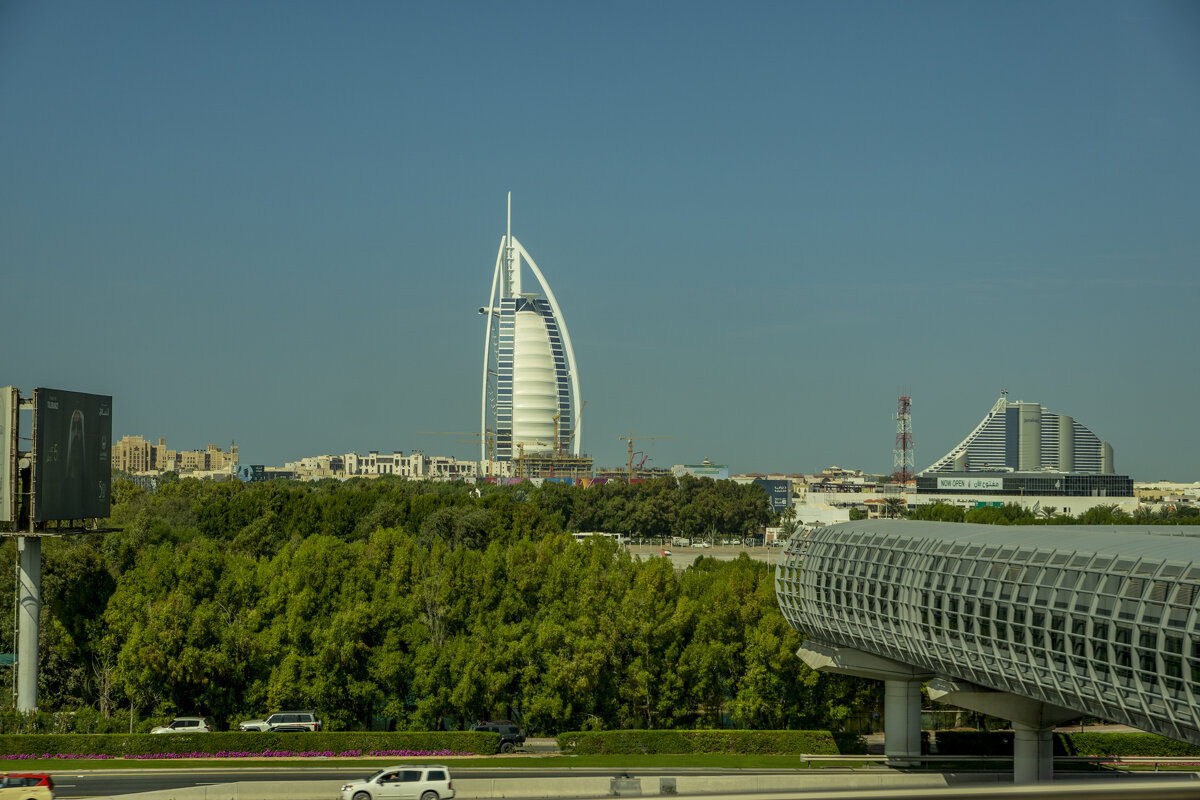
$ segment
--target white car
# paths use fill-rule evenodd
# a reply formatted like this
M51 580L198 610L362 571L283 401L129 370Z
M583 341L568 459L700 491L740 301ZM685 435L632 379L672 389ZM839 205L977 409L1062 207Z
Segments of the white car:
M167 726L156 727L151 730L151 734L176 733L191 733L210 732L214 729L207 717L181 717L175 719Z
M365 780L344 784L340 794L341 800L441 800L448 800L455 796L449 769L443 765L407 764L383 768Z
M285 711L273 714L265 720L255 719L241 722L237 728L241 731L248 731L259 732L272 731L281 726L290 731L296 731L301 729L318 732L322 730L323 724L312 711Z

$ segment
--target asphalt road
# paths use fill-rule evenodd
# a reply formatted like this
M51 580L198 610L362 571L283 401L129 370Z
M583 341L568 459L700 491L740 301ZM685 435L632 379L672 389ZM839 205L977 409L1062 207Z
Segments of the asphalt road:
M215 766L211 768L162 768L158 769L74 772L52 772L56 799L102 797L140 792L237 782L286 780L347 781L364 778L374 772L376 768L357 766L335 767L292 766L245 768ZM453 779L525 778L530 779L561 777L615 777L627 774L636 777L679 774L679 768L648 769L626 772L612 768L585 769L505 768L458 769L449 763ZM689 775L727 774L728 770L688 770Z
M630 545L630 552L645 559L658 556L665 551L670 551L670 559L675 569L683 569L692 565L697 557L704 556L724 561L735 560L744 552L751 559L773 564L777 563L783 547L768 547L718 546L709 548L689 547L679 548L667 544L664 548L654 545Z

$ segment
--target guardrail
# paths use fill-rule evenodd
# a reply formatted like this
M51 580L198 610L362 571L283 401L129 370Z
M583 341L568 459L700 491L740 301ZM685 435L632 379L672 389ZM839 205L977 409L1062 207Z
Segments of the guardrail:
M1189 767L1200 770L1200 757L1107 756L1054 756L1055 763L1068 762L1123 766L1153 765L1155 773L1163 766ZM970 762L987 761L1010 762L1014 759L1012 755L922 755L897 757L894 760L908 763L917 762ZM888 756L800 754L800 763L821 762L874 762L885 763L892 760Z

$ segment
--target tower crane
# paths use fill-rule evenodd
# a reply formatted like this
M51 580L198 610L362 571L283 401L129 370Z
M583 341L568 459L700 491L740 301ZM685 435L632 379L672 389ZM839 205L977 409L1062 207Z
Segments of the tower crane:
M555 436L554 447L554 453L556 457L561 457L570 450L578 427L581 421L582 415L588 401L585 398L580 406L575 422L572 426L569 434L564 441L560 439L558 422L562 416L561 412L553 416Z
M633 474L634 440L652 440L657 439L676 438L672 435L646 436L634 436L634 432L632 429L627 436L623 435L619 436L619 440L623 440L628 442L628 460L627 464L628 474L628 479L632 482Z

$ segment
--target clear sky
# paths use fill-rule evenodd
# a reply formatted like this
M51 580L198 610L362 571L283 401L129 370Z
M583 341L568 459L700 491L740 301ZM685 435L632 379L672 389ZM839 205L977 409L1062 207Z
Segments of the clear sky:
M583 448L605 466L625 461L622 433L676 437L637 443L657 467L709 458L736 471L814 471L830 465L891 471L897 393L911 393L918 470L961 441L1003 391L1072 416L1115 447L1117 470L1140 479L1200 480L1200 3L1176 2L176 2L0 0L0 288L5 326L0 382L113 394L115 435L141 434L187 450L237 440L244 463L277 464L309 454L403 450L476 457L476 447L419 431L477 431L485 304L511 189L515 232L547 277L565 313L583 378Z

